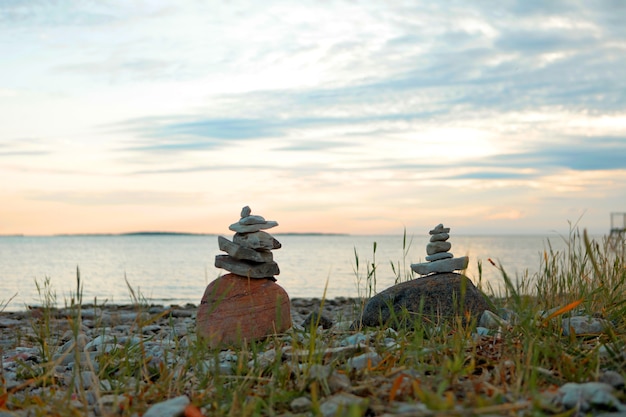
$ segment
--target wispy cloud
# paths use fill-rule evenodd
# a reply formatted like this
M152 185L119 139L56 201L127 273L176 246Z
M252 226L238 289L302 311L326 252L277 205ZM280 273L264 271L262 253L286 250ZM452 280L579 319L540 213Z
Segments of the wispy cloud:
M560 168L583 171L590 170L600 170L605 171L626 169L626 137L567 137L556 143L536 144L531 148L511 154L500 155L478 162L477 165L487 166L532 167L544 172L551 169Z
M203 198L201 193L147 191L129 191L123 190L117 191L114 190L110 191L97 191L85 192L81 191L49 192L38 192L32 191L27 194L27 199L51 202L55 202L73 205L86 206L102 206L135 205L174 206L179 206L196 202Z
M50 155L53 151L48 143L44 140L40 138L4 138L0 140L0 158L4 157L27 156L41 156Z

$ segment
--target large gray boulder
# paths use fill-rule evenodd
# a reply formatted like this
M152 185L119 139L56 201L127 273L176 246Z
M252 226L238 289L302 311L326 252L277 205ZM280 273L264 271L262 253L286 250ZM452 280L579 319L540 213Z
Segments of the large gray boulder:
M380 326L387 325L391 327L412 326L417 319L437 325L444 322L453 323L456 317L460 317L465 324L469 318L478 320L485 310L491 310L486 298L466 276L456 273L442 273L419 278L397 284L372 297L365 305L360 321L355 322L353 326Z

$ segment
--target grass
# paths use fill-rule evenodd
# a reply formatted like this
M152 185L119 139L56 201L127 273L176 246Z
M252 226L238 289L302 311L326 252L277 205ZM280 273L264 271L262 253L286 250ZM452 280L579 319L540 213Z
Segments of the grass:
M479 337L474 326L461 320L431 324L417 320L412 327L397 329L363 329L358 333L345 329L299 328L230 350L210 350L196 337L193 320L181 320L173 309L151 309L147 300L129 286L133 308L120 312L132 317L115 322L108 313L114 306L83 304L82 279L77 269L77 287L64 309L56 309L56 295L47 278L38 287L42 306L28 315L32 329L24 334L3 335L3 360L1 374L0 409L28 416L51 415L65 416L86 415L123 416L141 415L153 404L185 394L192 402L185 410L185 416L276 416L293 414L292 401L305 398L304 415L332 415L331 399L338 400L336 415L362 416L401 413L429 416L458 415L573 415L577 410L569 411L550 401L558 387L568 382L598 381L604 371L613 370L623 375L626 368L626 263L624 241L590 240L586 233L573 230L565 238L566 250L557 251L549 244L539 260L540 272L532 276L510 277L502 265L493 265L500 269L504 286L499 292L487 289L497 312L515 317L509 324ZM606 319L611 325L601 334L564 336L563 320L576 314ZM373 261L366 261L365 278L360 278L362 262L355 250L355 275L364 299L376 293L376 247L373 243ZM404 233L402 262L392 263L396 283L413 277L405 265L409 244ZM86 333L90 340L107 340L106 349L96 355L84 346ZM32 347L37 353L38 361L14 353L13 346ZM373 358L356 367L351 364L362 355ZM86 311L101 311L100 316L84 319ZM165 332L150 333L151 325L158 323ZM68 349L59 355L61 345ZM7 303L1 302L0 313Z

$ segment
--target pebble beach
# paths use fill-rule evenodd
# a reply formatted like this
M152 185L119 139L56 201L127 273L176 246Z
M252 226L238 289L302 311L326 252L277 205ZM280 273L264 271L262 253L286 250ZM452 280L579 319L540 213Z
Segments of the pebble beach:
M349 329L362 307L360 299L340 298L327 300L296 298L290 301L293 326L286 333L272 336L258 345L258 351L248 348L199 349L201 358L190 362L189 352L197 350L196 321L197 306L112 305L54 309L31 307L26 312L0 312L0 348L2 352L2 390L0 394L0 417L41 415L136 416L197 416L224 415L230 406L209 401L216 388L201 381L208 376L222 378L226 386L259 371L257 384L264 385L286 370L292 384L303 383L303 387L280 402L270 414L281 416L341 416L348 409L361 410L355 415L388 416L434 416L442 414L432 410L433 404L415 398L417 381L429 381L430 375L393 363L406 347L400 339L407 337L391 328ZM476 408L469 414L510 415L531 415L533 409L570 409L626 411L626 406L619 399L624 389L624 379L619 369L603 369L598 375L599 381L580 384L570 383L544 391L535 399L519 397L496 385L494 380L513 371L515 364L506 361L494 366L486 362L499 359L499 346L508 323L495 315L496 322L481 319L480 326L467 335L473 346L471 355L484 365L477 380L462 378L456 389L468 390L458 398L475 395L499 396L499 404ZM153 387L159 387L166 369L185 376L185 383L177 388L148 395ZM134 373L120 372L120 361L134 362ZM464 405L446 406L452 415L464 415ZM420 351L426 355L437 354L434 347L423 347ZM319 321L316 329L307 325L312 318ZM319 355L311 363L311 348ZM127 356L140 350L139 359ZM109 372L102 369L113 363L114 367ZM116 352L123 352L124 358L116 358ZM29 403L34 398L47 400Z
M148 353L150 366L180 366L184 358L172 356L172 352L183 352L196 341L196 305L188 304L183 306L135 305L105 305L101 306L85 305L80 308L80 329L75 329L77 310L70 308L46 308L33 306L24 311L10 312L0 312L0 347L2 362L1 380L3 397L0 405L4 406L33 395L43 397L51 394L61 399L66 392L83 391L88 404L88 415L114 415L122 402L135 393L133 389L123 388L121 394L112 379L99 379L98 359L116 349L122 350L130 346L141 346ZM351 298L340 298L327 300L296 298L291 301L291 314L294 329L304 332L303 325L312 312L320 313L324 319L331 320L336 331L341 328L346 331L357 315L360 300ZM45 407L35 405L24 409L6 410L0 406L0 416L26 416L41 412L53 414L60 412L52 405ZM218 371L226 375L232 374L233 358L237 355L234 350L222 349L219 354ZM75 407L80 410L84 406L75 394L70 394ZM45 386L38 380L45 368L49 373ZM82 370L78 382L75 376L78 361ZM275 343L268 343L268 352L274 352ZM279 335L276 337L288 340L293 335ZM47 341L45 347L40 343L45 336Z

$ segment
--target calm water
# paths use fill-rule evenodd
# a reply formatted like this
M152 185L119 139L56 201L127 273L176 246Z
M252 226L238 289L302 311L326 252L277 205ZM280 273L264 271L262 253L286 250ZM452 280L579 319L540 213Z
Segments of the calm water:
M36 282L42 283L48 277L61 307L76 289L76 269L78 265L83 283L83 300L92 303L97 296L98 302L127 303L132 301L125 279L133 289L152 302L162 304L199 303L206 285L224 271L213 267L214 256L220 253L215 235L129 235L115 236L0 237L0 302L5 302L15 295L7 310L22 310L26 304L41 304ZM359 294L355 272L355 248L359 257L361 278L365 280L367 264L373 261L372 247L376 241L377 287L379 291L393 284L395 278L389 262L403 266L402 236L373 236L275 235L284 247L273 252L281 271L277 281L293 297L321 297L328 281L327 297L355 296ZM526 269L531 274L540 267L540 256L549 241L556 250L566 246L560 236L464 236L452 235L450 240L454 256L470 255L470 266L466 274L476 283L478 279L477 260L483 260L483 283L489 283L494 288L500 288L502 279L499 271L488 262L488 258L501 263L511 276L522 276ZM406 265L424 260L428 236L413 237L406 259Z

